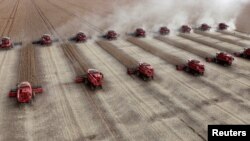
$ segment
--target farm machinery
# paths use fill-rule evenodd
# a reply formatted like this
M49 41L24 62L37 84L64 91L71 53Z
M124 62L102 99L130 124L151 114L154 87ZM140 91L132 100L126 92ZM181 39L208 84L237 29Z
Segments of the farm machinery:
M154 77L154 71L153 67L149 64L144 62L140 63L139 64L136 68L129 68L127 69L127 73L130 75L134 74L143 78L143 80L146 80L151 78L152 80Z
M92 90L98 87L101 88L102 88L102 87L104 76L101 72L95 69L89 69L88 68L87 73L86 75L78 76L76 77L75 82L78 83L84 83L85 85L89 85Z
M250 48L245 48L244 51L240 52L234 53L235 56L240 57L246 58L250 58Z
M11 37L3 37L1 40L0 45L0 49L10 49L14 47L16 45L21 45L22 43L21 42L17 43L13 43L11 39L9 38Z
M160 35L167 35L171 32L170 31L167 27L163 26L165 27L160 27L159 31Z
M11 90L9 93L9 97L13 97L17 98L17 102L20 103L32 103L32 102L34 99L36 94L42 93L43 92L43 88L40 86L32 86L29 82L25 81L23 82L22 82L18 84L17 84L16 88Z
M203 65L200 61L196 60L188 60L188 63L185 65L176 65L176 69L179 71L182 71L183 70L187 72L191 73L195 75L203 75L205 71L205 68L204 63Z
M187 25L183 25L182 27L181 25L180 32L185 33L190 33L191 31L191 27L190 27Z
M230 66L230 64L231 66L234 59L234 57L228 54L223 52L216 53L216 56L213 58L208 58L207 56L206 61L209 62L213 62L225 65L225 66L228 65Z
M209 31L211 28L212 27L207 24L204 23L198 28L202 31Z
M103 37L108 40L116 40L117 39L119 35L113 30L109 30Z
M32 44L39 44L45 46L50 46L53 42L57 42L60 40L56 39L52 39L51 35L47 34L43 34L45 35L42 35L41 39L37 41L32 42Z
M134 33L134 36L137 37L146 37L146 31L145 30L141 28L137 28Z
M73 41L78 43L82 42L86 42L88 38L84 32L78 32L74 37L70 38L70 41Z
M218 28L220 30L227 30L227 29L229 26L227 24L223 23L219 23Z

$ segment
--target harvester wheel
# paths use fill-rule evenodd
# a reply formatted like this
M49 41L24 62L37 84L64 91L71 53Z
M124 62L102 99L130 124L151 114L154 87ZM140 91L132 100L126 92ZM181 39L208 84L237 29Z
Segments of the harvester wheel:
M197 72L192 73L195 75L193 76L198 76L200 74ZM202 73L201 72L201 74L202 74Z
M218 59L214 59L214 60L215 63L219 63L219 60Z
M176 70L180 70L180 66L178 65L176 65Z
M137 76L140 76L140 72L138 70L136 73Z
M90 89L93 90L95 89L95 86L92 84L90 84Z
M205 59L208 63L209 62L209 58L206 57Z
M21 109L23 104L21 103L17 100L17 105L19 109Z
M88 85L88 80L86 79L84 79L84 84L87 85Z
M188 72L190 71L189 67L185 67L184 69L187 73Z
M30 105L33 105L33 100L32 98L29 102Z
M35 92L33 92L32 97L33 100L35 100L35 96L36 96Z

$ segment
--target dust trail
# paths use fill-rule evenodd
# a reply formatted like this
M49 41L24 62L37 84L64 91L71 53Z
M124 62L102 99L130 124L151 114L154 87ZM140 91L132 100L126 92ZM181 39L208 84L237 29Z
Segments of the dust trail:
M173 30L177 30L182 24L187 24L196 25L205 22L211 25L215 25L220 22L224 22L228 23L232 27L234 27L236 19L244 5L250 1L246 0L211 0L207 1L203 0L148 0L139 0L135 2L128 1L125 5L124 0L121 2L116 2L111 5L113 10L111 13L106 16L97 17L89 17L89 19L99 27L106 29L113 29L118 31L122 33L134 30L137 27L142 27L146 29L151 29L155 31L158 27L162 25L166 25Z

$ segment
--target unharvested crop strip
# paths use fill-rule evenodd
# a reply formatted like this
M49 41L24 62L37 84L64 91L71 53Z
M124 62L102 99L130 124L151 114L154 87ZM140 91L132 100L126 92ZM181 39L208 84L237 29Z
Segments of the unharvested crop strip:
M175 40L167 37L163 37L159 36L155 38L161 41L176 47L183 50L190 52L199 56L203 58L208 57L212 57L215 55L209 52L204 51L199 48L195 48L187 44L185 44L181 42Z
M118 61L128 68L134 68L138 66L138 61L135 60L135 59L131 57L123 51L119 49L118 48L118 47L107 41L99 41L96 43L106 51L116 58Z
M19 74L18 81L19 83L23 81L27 81L31 83L33 85L37 85L36 71L35 56L35 52L34 48L30 45L29 45L22 48L21 48L20 52L19 69Z
M158 56L164 60L174 65L185 64L186 62L185 60L181 59L181 58L166 52L159 48L157 48L147 43L140 40L141 39L130 38L128 39L126 39L130 42L147 51L157 56Z
M250 45L245 43L240 42L239 43L240 39L236 40L220 36L221 35L217 35L210 32L206 32L195 30L194 31L195 33L206 36L216 39L220 39L219 40L227 42L233 44L244 47L246 47Z
M235 51L231 49L218 44L212 43L203 39L197 38L195 38L189 35L185 34L180 34L181 37L194 41L208 46L216 49L225 51L231 54L233 54Z
M250 38L249 34L247 35L242 35L238 33L236 32L238 31L223 31L219 30L218 32L228 35L234 36L242 39L250 40Z

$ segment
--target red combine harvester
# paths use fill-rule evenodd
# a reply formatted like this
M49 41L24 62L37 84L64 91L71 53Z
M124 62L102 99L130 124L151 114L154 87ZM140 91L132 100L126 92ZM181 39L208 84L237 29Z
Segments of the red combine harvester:
M243 52L234 53L235 56L240 57L246 58L250 58L250 48L246 48L246 50L245 48Z
M78 76L76 78L75 82L78 83L83 83L90 86L91 89L94 89L98 87L102 88L103 78L104 80L104 75L99 71L95 69L88 69L87 73L86 75Z
M206 61L209 62L214 62L219 63L225 65L232 65L232 63L234 59L234 57L226 53L222 52L219 53L218 54L217 52L216 57L212 58L206 58Z
M75 35L76 36L70 39L72 41L78 42L76 43L82 42L86 42L88 38L85 34L84 32L79 32Z
M37 41L32 42L32 44L38 44L46 46L50 46L53 42L58 42L59 40L58 39L54 39L54 41L51 37L51 35L47 34L43 34L45 35L42 35L41 39Z
M204 23L205 24L203 24L198 28L202 31L209 31L211 29L211 25L210 27L209 25Z
M9 97L15 97L17 98L17 102L20 103L32 103L32 101L35 97L35 94L40 93L44 92L43 91L43 88L40 86L34 87L33 88L29 82L22 82L16 85L18 86L16 88L11 90L9 93Z
M16 45L22 45L22 43L21 42L17 43L13 43L10 38L11 37L3 37L1 40L0 45L0 49L10 49L14 47Z
M219 23L218 28L220 30L227 30L227 29L229 26L224 23Z
M170 30L166 27L161 27L159 30L160 35L168 35L170 32Z
M146 31L145 30L141 28L137 28L134 33L134 36L137 37L146 37Z
M191 32L191 28L187 25L183 25L183 27L182 25L180 31L183 33L190 33Z
M13 48L13 44L10 38L8 37L3 37L1 41L0 48L5 49Z
M205 71L205 68L204 63L203 65L200 61L196 60L188 60L188 61L187 65L176 65L176 69L180 71L183 70L187 72L189 72L195 75L203 75Z
M111 30L107 32L103 37L108 40L116 40L118 37L118 35L115 31Z
M144 81L145 80L146 80L150 78L153 79L154 77L154 70L152 66L150 64L146 63L139 63L139 66L136 68L129 68L128 67L127 72L129 75L136 74L138 76L142 77Z

